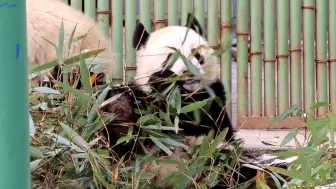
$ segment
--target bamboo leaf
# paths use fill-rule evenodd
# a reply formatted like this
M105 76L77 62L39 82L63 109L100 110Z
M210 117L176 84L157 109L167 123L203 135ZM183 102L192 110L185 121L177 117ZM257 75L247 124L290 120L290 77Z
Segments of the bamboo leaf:
M282 147L291 141L298 133L298 128L294 128L296 129L292 129L286 136L283 140L280 145Z
M80 56L80 68L81 82L83 86L85 92L89 94L91 94L91 83L89 70L86 63L85 62L83 56Z
M32 90L38 92L40 92L46 94L56 94L58 95L62 94L58 91L48 87L35 87L37 88L33 88Z
M63 55L64 41L64 32L63 17L62 19L59 33L57 49L57 55L58 59L62 60L63 59Z
M273 124L276 125L281 121L283 120L298 108L298 105L296 105L298 104L294 105L290 108L288 109L284 112L273 119Z
M181 108L181 113L187 113L201 108L207 104L209 100L211 100L214 98L210 98L200 101L195 102L187 105Z
M42 158L43 157L43 153L40 148L35 147L31 146L30 147L30 156L37 158Z
M88 143L74 130L67 125L61 122L60 123L60 124L62 128L69 137L73 140L75 144L81 147L86 151L90 148Z
M129 135L121 137L117 140L116 145L120 144L126 141L128 141L135 138L135 136L133 135Z
M42 159L37 159L37 160L30 162L30 170L35 170L35 169L40 163Z
M78 55L74 56L63 61L63 64L68 65L70 65L75 63L79 61L81 56L85 59L95 56L105 50L106 49L97 49L99 50L95 50L88 52L82 53ZM31 74L38 72L39 72L50 69L54 67L58 64L58 59L53 61L52 61L43 65L39 66L36 67L31 70L30 73Z
M91 109L88 116L87 123L91 123L93 121L97 114L97 108L99 108L100 104L103 103L103 102L106 97L108 93L111 88L110 87L106 87L101 93L98 97Z
M182 143L181 143L169 138L161 138L160 140L164 143L168 144L168 145L181 147L185 149L186 150L188 150L188 146Z
M151 135L150 136L151 140L161 149L170 156L170 155L174 154L173 153L169 148L159 141L159 139Z
M61 82L55 81L56 84L60 87L67 91L72 93L77 96L79 101L80 101L81 104L87 104L89 103L91 99L90 98L87 94L83 93L80 91L68 85Z
M74 35L77 25L77 23L76 23L71 33L69 38L68 49L68 57L69 55L69 54L73 40Z
M207 151L207 153L208 155L213 153L217 148L222 141L224 140L226 135L228 131L228 127L227 126L224 130L223 128L223 132L222 130L219 135L214 139L213 143L212 143Z

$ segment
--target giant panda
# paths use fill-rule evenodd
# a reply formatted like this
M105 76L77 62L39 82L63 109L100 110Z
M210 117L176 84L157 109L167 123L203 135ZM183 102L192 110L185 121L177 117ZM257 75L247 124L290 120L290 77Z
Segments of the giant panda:
M80 52L91 51L99 49L106 49L96 56L99 57L108 59L107 63L101 64L101 66L107 74L112 78L115 71L115 64L113 63L114 55L111 51L108 40L100 33L98 24L86 15L79 11L69 6L65 3L57 0L26 0L27 26L27 35L28 59L34 66L40 66L57 59L57 54L55 48L46 40L48 40L57 45L59 36L59 30L63 20L64 31L68 39L76 24L76 27L73 39L85 35L85 39L79 40L79 43L74 43L69 52L68 48L67 39L64 44L63 55L64 59L80 54ZM56 67L50 70L50 75L44 74L42 78L38 78L43 81L45 76L50 76L56 79L57 73L61 71L61 67L57 65ZM46 82L42 82L43 85Z
M203 29L199 25L198 21L189 14L186 26L169 26L155 31L151 33L147 31L141 21L136 27L133 37L133 47L136 52L136 73L133 81L129 82L118 87L112 88L106 98L109 99L115 95L121 94L118 99L104 105L101 109L103 113L113 113L118 117L107 124L103 131L110 143L111 151L114 155L130 157L131 151L137 154L143 154L143 145L149 148L151 153L155 154L156 148L149 140L145 140L140 145L138 140L129 142L125 144L115 145L120 137L127 135L130 125L134 126L140 116L134 113L134 109L140 108L145 109L150 105L157 108L158 111L166 111L167 107L163 98L159 95L166 87L162 80L185 74L189 70L180 58L171 66L164 70L164 68L173 56L173 51L170 47L180 50L183 55L188 58L192 65L198 70L206 84L211 88L214 93L222 102L222 106L213 100L206 111L202 110L201 113L200 123L195 123L192 112L179 115L180 122L179 127L181 130L178 134L184 137L184 141L189 140L194 137L208 134L212 128L216 134L225 128L229 128L224 140L229 141L234 139L234 133L233 128L225 107L226 99L226 94L224 86L219 77L219 63L218 58L213 54L214 50L208 47L208 43L202 36ZM200 78L187 77L179 81L174 84L180 88L183 104L183 106L197 101L201 101L211 97L201 83ZM134 127L134 133L137 133L137 127ZM186 99L184 95L190 95ZM184 43L182 42L186 36Z
M210 129L215 129L215 134L225 128L229 128L225 140L233 139L234 131L225 107L226 97L225 87L219 78L219 62L217 57L213 55L214 50L206 47L210 46L202 36L203 31L197 20L189 14L187 24L190 24L190 28L186 26L168 26L150 33L145 30L144 25L140 22L136 27L133 37L133 47L136 51L136 74L133 81L114 89L110 91L106 98L109 98L116 94L122 93L122 95L116 100L102 108L102 112L112 112L125 122L130 121L136 122L137 118L132 111L140 106L144 107L148 106L148 102L153 103L154 101L159 109L164 109L164 103L156 98L159 98L151 95L157 92L161 92L165 86L162 81L154 81L160 79L164 79L176 76L180 76L189 70L179 58L169 69L163 70L168 61L172 56L173 52L169 47L174 47L180 50L185 57L189 57L193 52L194 54L190 61L199 71L202 75L204 80L224 104L224 107L220 106L217 102L213 101L207 112L201 111L201 121L197 126L193 122L193 113L179 114L179 119L185 122L180 122L179 127L184 130L180 132L185 136L196 136L209 133ZM175 84L181 88L181 97L190 94L192 95L182 101L185 104L201 101L210 97L209 93L201 86L200 79L191 80L187 77L185 80L179 81ZM108 132L111 136L110 139L117 140L120 133L112 132ZM134 104L136 98L147 98L147 102L146 100L139 101L143 104ZM182 42L188 29L188 34L183 45ZM110 129L119 128L116 126L110 126ZM126 153L129 149L121 147ZM198 52L194 53L199 47ZM116 121L112 123L116 125ZM193 92L197 89L199 91Z
M117 87L112 88L107 95L106 100L115 99L111 102L107 102L101 107L102 113L113 114L118 117L112 121L107 123L103 131L105 135L109 138L109 143L112 154L126 159L134 153L138 155L159 155L158 159L169 159L181 152L181 148L176 148L172 156L163 155L155 152L157 150L156 146L148 140L131 140L128 142L115 145L119 138L128 134L130 128L134 128L133 135L138 132L137 121L141 115L134 113L135 108L146 109L149 105L158 111L166 111L167 107L163 98L159 94L164 90L167 85L157 79L164 79L175 76L180 76L189 70L179 58L172 66L165 70L163 69L172 56L173 52L169 47L174 47L182 52L185 56L190 58L191 63L197 68L204 78L206 82L218 97L225 103L226 101L224 84L219 80L218 73L219 65L217 57L213 55L214 50L205 48L195 53L193 51L202 45L208 46L207 42L202 36L202 29L199 25L196 19L189 14L187 22L189 26L169 26L155 31L151 33L147 32L143 24L139 23L136 27L133 38L133 46L136 51L136 62L137 68L134 80ZM201 114L201 124L208 126L210 128L202 127L186 122L180 122L179 127L183 129L178 133L183 137L183 141L191 148L195 145L199 145L205 135L212 129L217 133L228 127L228 131L225 140L229 141L235 138L231 122L225 111L225 108L214 102L208 107L207 114ZM178 82L174 85L181 87L181 96L190 95L182 101L186 103L207 99L209 95L206 90L202 87L199 80L191 80L187 78ZM163 178L172 172L178 170L177 166L170 164L157 167L149 162L142 166L143 171L157 174L148 182L155 184L161 188L174 188L174 181L170 183L162 182ZM257 174L256 170L246 167L240 167L238 173L233 173L233 179L242 183L251 179ZM190 113L179 115L180 120L186 120L193 121L193 115ZM212 188L229 188L229 185L224 182L220 182ZM188 156L180 157L176 155L176 161L183 161L188 159ZM206 115L212 116L214 120L222 120L219 124L215 124ZM143 146L148 147L149 153L143 151ZM182 42L188 30L188 33L184 43ZM197 180L201 175L196 175L194 179ZM120 95L117 99L113 98L117 95ZM188 188L193 184L190 181ZM196 88L198 91L194 92Z

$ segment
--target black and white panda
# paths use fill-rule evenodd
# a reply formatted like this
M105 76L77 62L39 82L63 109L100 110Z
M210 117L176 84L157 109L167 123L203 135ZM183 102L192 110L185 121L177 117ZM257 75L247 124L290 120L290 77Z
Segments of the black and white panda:
M133 39L133 46L136 50L136 57L137 71L133 81L111 89L106 98L107 99L119 94L119 98L113 100L112 102L104 104L102 108L102 113L112 113L118 116L116 119L106 124L106 128L103 133L108 136L113 155L122 156L128 156L134 153L143 155L144 153L142 146L147 146L150 150L155 149L155 145L148 140L134 142L134 140L124 144L115 145L120 137L128 135L130 126L132 126L134 134L138 132L136 124L140 116L133 111L138 108L146 110L147 106L157 107L158 111L166 111L166 105L164 99L157 95L157 91L161 92L166 86L162 81L158 82L159 79L163 79L175 76L180 76L188 70L183 61L179 59L171 66L165 70L163 69L174 53L169 47L173 47L181 51L183 55L190 58L190 62L197 68L202 75L209 86L225 105L226 99L226 95L224 86L219 78L219 65L218 58L213 54L214 50L207 48L208 44L206 40L202 37L202 29L198 24L196 19L190 20L192 18L189 14L187 23L191 25L190 30L185 26L169 26L155 31L151 33L147 32L144 26L140 22L136 27ZM231 122L223 107L213 101L206 113L201 113L201 124L209 127L196 126L190 123L194 121L192 113L184 114L179 115L180 120L187 120L190 122L179 122L179 128L184 129L178 133L184 137L187 145L191 147L197 142L199 144L203 135L207 135L210 129L215 129L215 133L221 131L225 128L228 128L228 132L225 138L228 141L235 138ZM191 80L187 79L175 83L181 88L181 96L190 95L182 100L185 104L206 99L210 97L206 90L201 86L200 80ZM175 165L171 164L157 168L150 163L147 163L142 167L144 172L157 172L150 182L160 186L160 188L173 188L174 182L169 183L162 182L162 179L170 173L179 169ZM246 167L241 167L238 173L234 173L234 180L240 183L244 182L256 176L256 170ZM222 182L212 188L230 188L226 183ZM159 159L169 159L169 156L160 155ZM186 157L178 157L177 160L184 161ZM220 120L216 125L212 120ZM177 148L174 154L181 150ZM198 53L195 53L194 49L198 49ZM186 31L189 31L185 39ZM202 44L204 48L199 49ZM208 116L208 115L212 116L211 120ZM245 179L239 173L246 177ZM197 88L198 91L194 93Z
M221 107L217 102L213 101L206 112L201 111L201 121L198 126L195 125L192 113L180 114L179 117L183 122L179 122L179 128L182 129L181 134L185 136L196 136L206 134L212 129L217 133L225 128L229 128L225 140L233 139L234 133L230 119L225 109L226 95L224 86L219 77L219 63L218 58L214 54L214 50L208 47L208 43L201 35L203 31L196 19L191 20L191 14L189 14L188 21L191 25L190 29L186 26L168 26L150 33L146 31L143 24L139 23L136 27L133 37L133 46L136 51L136 74L133 81L124 86L111 90L107 97L108 98L123 91L122 96L110 104L105 106L103 112L110 112L119 115L120 123L124 123L129 121L136 122L138 117L132 112L140 106L147 107L149 103L157 102L159 109L165 109L164 103L151 95L156 91L161 92L164 87L163 82L157 82L158 79L163 79L181 75L189 70L180 58L168 69L162 71L173 54L173 50L167 47L173 47L180 50L185 57L189 57L191 62L199 71L202 75L204 80L225 105ZM189 94L190 96L182 100L184 104L201 101L210 97L207 91L202 87L199 79L193 79L187 78L175 84L180 87L182 96ZM115 120L109 128L114 131L108 131L113 146L121 134L119 129L122 128L123 134L127 134L128 128L118 125ZM115 152L123 155L129 151L125 146L120 145L120 149ZM140 104L135 104L135 98L139 99L144 98L148 100L142 100ZM156 80L155 84L151 83ZM187 29L189 33L186 35ZM116 145L115 149L119 148Z
M27 39L28 59L33 65L40 66L57 59L56 48L47 41L48 40L57 45L59 37L59 30L63 20L64 32L66 33L65 37L68 39L76 24L76 27L73 39L81 36L86 35L84 39L78 41L78 43L73 43L70 52L68 48L67 40L64 42L63 57L69 58L79 54L80 52L97 50L98 49L106 49L97 55L98 58L104 58L107 62L100 65L104 70L111 78L115 72L116 66L113 61L115 55L111 51L108 39L103 36L99 30L99 24L86 15L63 2L56 0L26 0L27 24ZM62 70L58 65L55 68L50 70L51 76L56 79L57 73ZM50 75L43 74L42 81L45 80L44 77L50 78Z

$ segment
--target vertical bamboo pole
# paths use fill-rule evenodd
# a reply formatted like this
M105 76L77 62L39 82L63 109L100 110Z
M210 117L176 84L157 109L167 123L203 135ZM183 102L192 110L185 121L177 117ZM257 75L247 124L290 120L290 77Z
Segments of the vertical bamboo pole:
M276 108L275 99L275 63L274 36L275 26L274 22L275 18L274 11L274 0L264 0L264 51L265 55L264 56L265 76L264 80L265 84L264 83L265 89L265 116L270 117L274 117L276 113L275 108Z
M328 102L328 98L327 71L327 42L327 10L328 2L326 1L316 1L316 26L315 24L316 30L316 53L317 75L317 83L316 81L317 87L317 101L320 102ZM318 116L322 116L326 113L327 109L327 107L320 107L317 112Z
M336 63L336 25L335 21L336 15L336 1L334 0L329 0L329 32L328 30L329 38L329 43L328 41L329 47L329 52L330 72L330 78L329 82L330 88L330 92L329 96L330 96L331 110L335 115L336 111Z
M126 79L127 81L131 81L135 75L136 68L135 55L135 50L133 47L132 43L133 33L135 29L136 25L136 7L134 4L134 0L125 0L125 27L125 45L126 63L127 67L126 68Z
M190 0L181 0L181 25L184 26L187 24L187 17L188 13L192 13L192 6L193 8L192 4L193 6L192 2L194 1Z
M87 15L94 20L96 19L96 5L95 1L91 0L84 0L84 10L86 15Z
M154 3L154 30L157 30L161 28L165 27L166 22L165 17L165 0L155 0Z
M0 105L1 109L0 114L1 131L0 144L0 189L31 189L29 159L29 124L28 115L29 111L28 106L28 79L27 42L26 9L26 0L8 0L6 6L1 7L0 12L0 23L6 27L1 27L0 34L2 37L0 45L0 63L1 67L0 74L0 85L2 89L0 91Z
M248 28L248 0L237 0L237 45L238 53L237 51L238 73L238 87L237 85L238 91L238 116L242 117L247 116L248 116L248 60L248 37L249 33Z
M68 4L68 0L58 0L61 1Z
M179 0L169 0L168 2L167 0L168 12L168 25L179 25L178 19L179 11Z
M218 1L216 0L208 0L208 15L207 19L208 25L208 39L209 45L214 47L217 48L218 46L218 37L219 33L218 18Z
M148 32L151 32L152 30L151 13L151 0L140 0L140 20L145 27Z
M261 1L259 0L251 0L251 54L251 86L252 96L251 103L252 115L255 116L262 116L262 66L262 58L261 37L262 29L261 20L262 16L261 7Z
M199 22L201 26L203 29L204 31L205 27L205 1L203 0L195 0L194 2L195 16ZM227 8L226 10L228 10Z
M103 33L104 37L108 38L109 36L109 14L106 14L107 12L110 13L109 6L109 0L98 0L98 12L97 10L98 16L98 20L100 31Z
M289 107L289 100L288 75L289 77L288 70L288 39L289 27L288 23L289 11L288 0L279 0L281 1L277 1L277 15L278 13L277 19L278 17L277 26L277 42L278 46L277 51L278 51L277 56L278 72L278 80L277 78L278 84L277 96L278 98L278 114L280 114L286 111Z
M301 76L301 50L302 52L301 43L301 21L302 17L301 12L302 14L301 7L301 1L290 1L290 50L291 54L290 54L291 76L291 106L295 105L296 103L300 107L302 103L301 100L302 95ZM296 112L293 112L292 116L296 116Z
M303 29L304 27L303 36L303 42L304 48L303 52L304 70L304 108L306 112L314 102L315 100L315 85L314 62L314 41L315 12L315 1L313 0L303 0L303 6L302 4L303 10ZM312 115L315 115L314 110L312 110Z
M113 83L119 83L124 80L123 79L123 0L113 0L112 3L112 16L113 20L111 26L112 24L112 36L111 40L112 46L112 50L115 54L116 72L113 79Z
M224 83L227 94L227 98L226 107L228 113L231 119L232 119L232 78L231 76L232 68L231 62L232 58L231 50L232 46L232 29L231 14L232 16L231 7L231 0L221 0L221 48L226 48L223 50L227 50L221 55L221 78Z
M71 7L73 7L78 10L81 11L82 11L83 3L82 5L82 0L71 0Z

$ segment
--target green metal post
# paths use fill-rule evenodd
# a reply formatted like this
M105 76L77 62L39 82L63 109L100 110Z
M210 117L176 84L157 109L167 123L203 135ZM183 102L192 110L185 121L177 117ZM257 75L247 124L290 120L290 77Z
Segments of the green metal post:
M274 0L264 0L264 56L264 65L265 75L264 79L265 93L265 116L270 117L274 117L276 113L275 110L276 105L275 102L275 61L274 38L275 26L274 22L275 18L274 11Z
M290 48L291 82L291 106L295 105L296 103L301 109L302 101L301 103L302 97L302 90L301 67L301 53L302 49L301 44L301 22L302 16L301 1L290 1ZM292 113L292 117L296 115L296 111Z
M81 11L82 11L83 3L82 5L82 0L71 0L71 7L73 7L78 10Z
M116 72L114 77L113 80L114 83L118 83L123 80L123 0L113 0L112 3L112 19L113 17L112 26L112 36L111 40L112 46L112 50L115 54Z
M208 39L209 45L214 46L218 46L219 24L218 26L218 1L216 0L208 0L208 15L207 19L208 25L207 31L208 29Z
M106 38L109 38L109 15L107 14L105 14L105 12L109 12L109 1L107 0L98 0L98 21L100 30Z
M315 5L315 1L313 0L303 0L303 6L302 4L303 10L303 26L304 30L303 31L303 41L304 49L303 53L304 71L304 108L306 112L315 101L315 84L314 61L314 42L315 34L314 36L315 27L314 29L315 23L315 11L314 9ZM312 115L314 116L315 115L314 110L312 110Z
M167 0L168 12L168 23L169 27L171 25L179 25L178 19L179 11L179 0L169 0L168 2Z
M255 116L262 116L262 63L261 32L262 34L261 20L262 16L261 5L261 1L259 0L251 0L251 24L251 38L251 94L252 92L251 105L252 115Z
M2 26L0 30L0 35L2 38L0 44L0 84L1 88L0 93L0 125L1 129L0 146L0 189L31 189L30 174L29 140L28 99L28 70L27 51L26 0L9 0L0 7L0 22Z
M237 46L238 52L237 50L238 72L238 87L237 85L238 93L238 116L243 117L248 116L248 37L249 33L248 28L248 0L237 0Z
M278 51L277 56L278 71L277 73L278 77L277 82L278 80L278 88L277 92L278 102L278 114L280 114L286 111L289 107L289 99L288 76L289 76L288 71L289 71L288 66L288 39L289 27L288 23L289 11L288 0L279 0L281 1L277 1L277 15L278 20L277 25L277 42L278 46L277 51Z
M84 10L86 15L87 15L94 20L96 19L96 5L95 1L91 0L84 0Z
M328 41L329 47L329 51L330 71L330 90L330 94L331 112L336 113L336 64L336 25L335 21L336 15L336 1L334 0L329 0L329 43Z
M134 6L134 0L125 0L126 11L125 20L125 45L126 63L127 67L126 68L126 80L128 81L132 80L135 75L136 67L135 60L135 51L132 44L133 33L135 29L136 25L136 6Z
M317 88L317 101L320 102L328 102L328 93L327 74L328 70L327 65L328 62L327 57L327 10L328 1L316 1L316 53L317 75L317 82L316 80ZM318 113L317 111L318 116L322 116L326 113L327 109L325 106L323 107L318 108Z
M229 115L232 119L232 76L231 74L232 70L232 66L231 62L232 58L231 50L232 46L232 36L231 7L231 0L221 0L221 48L225 48L224 50L228 49L221 56L221 78L224 83L227 94L227 97L226 108Z
M161 28L165 27L166 20L165 19L165 0L155 0L154 3L154 30L157 30Z
M203 29L205 29L205 1L203 0L194 0L195 17L196 17L200 24ZM229 9L226 8L225 10L229 10ZM231 11L231 8L230 10Z
M150 32L152 31L151 13L151 0L140 0L140 20L144 25L147 31Z
M186 25L188 12L191 13L192 13L193 3L192 5L193 1L191 0L182 0L181 3L181 25L184 26Z

